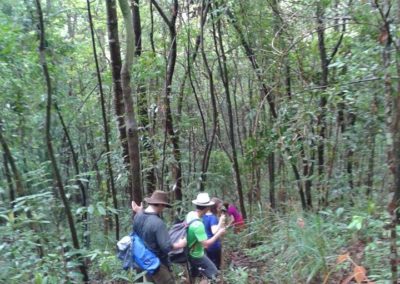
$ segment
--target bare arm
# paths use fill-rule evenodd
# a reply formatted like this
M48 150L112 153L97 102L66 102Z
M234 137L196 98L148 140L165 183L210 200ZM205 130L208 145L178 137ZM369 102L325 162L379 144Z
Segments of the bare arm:
M183 238L178 241L172 244L172 250L176 250L182 248L183 248L187 245L187 241L186 238Z
M227 230L224 228L220 228L214 235L214 236L209 239L206 240L201 242L204 248L207 248L220 238L225 232Z
M225 214L222 214L219 219L219 221L217 225L215 225L211 226L211 231L214 236L221 228L225 227L225 222L226 218Z
M228 215L228 220L227 227L230 227L234 222L234 217L232 215Z

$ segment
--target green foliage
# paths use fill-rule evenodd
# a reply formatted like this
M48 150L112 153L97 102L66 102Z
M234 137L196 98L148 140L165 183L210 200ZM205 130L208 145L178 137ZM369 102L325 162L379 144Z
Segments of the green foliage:
M228 271L224 276L224 280L228 282L226 283L236 283L241 284L248 283L249 273L247 268L245 267L237 267L239 268L234 268Z
M387 223L389 219L385 212L382 198L393 181L388 170L386 146L393 142L387 128L389 97L384 95L391 91L395 95L398 76L393 49L390 64L385 66L382 55L385 47L378 39L382 36L383 20L377 5L367 1L338 1L326 0L292 1L231 0L212 2L199 51L194 49L200 30L200 1L179 1L176 41L178 48L170 99L175 134L180 148L184 201L175 201L181 218L193 207L190 201L197 193L204 152L209 145L213 124L209 76L201 53L202 46L213 76L218 115L217 128L208 168L206 189L211 195L237 201L236 182L233 176L226 96L218 60L221 50L213 45L220 39L225 47L229 86L234 107L234 133L246 207L252 208L246 231L226 236L226 247L232 250L240 247L248 258L267 265L260 267L229 265L225 272L228 283L323 283L326 276L334 284L338 274L348 273L348 263L336 264L335 259L347 250L354 255L363 254L356 261L368 270L369 278L381 283L390 278ZM106 106L106 116L110 130L110 153L104 151L104 132L98 94L99 90L88 25L85 1L73 0L42 1L46 35L47 60L53 89L53 99L61 110L59 114L53 109L51 133L58 165L77 227L81 250L73 249L63 206L59 198L47 152L44 131L47 94L38 55L37 14L34 1L0 1L0 130L21 176L24 192L12 202L11 193L15 188L15 172L6 177L4 148L0 150L0 283L79 283L81 278L75 256L80 255L89 266L90 278L99 282L125 281L133 283L141 276L121 270L121 263L114 257L115 214L120 218L120 234L131 231L129 171L123 160L112 96L113 88L104 1L91 1L96 41ZM157 187L166 189L175 183L171 170L178 162L173 154L170 136L165 134L164 83L170 43L167 26L154 6L152 18L147 1L140 1L142 32L142 55L136 58L132 70L132 91L136 102L139 82L144 86L141 95L146 96L149 124L139 130L150 139L141 142L141 149L153 148L154 157L141 153L143 180L151 168L156 172ZM311 196L316 210L322 187L326 189L328 206L306 214L299 212L299 186L307 181L312 181ZM329 62L328 86L321 86L321 57L316 18L317 5L324 11L324 43ZM271 188L268 157L275 156L275 187L278 212L272 215L260 206L255 213L255 201L266 205ZM107 157L111 157L119 209L113 208L110 189L110 175L106 165ZM398 41L397 2L388 12L391 31ZM254 54L249 58L238 32L226 14L228 10L232 12L248 46ZM76 174L67 134L61 124L59 115L63 118L77 161L80 174ZM121 13L117 6L121 47L126 40ZM321 143L325 147L322 175L318 166L318 147ZM218 19L222 26L222 35L213 35L213 29ZM168 3L159 2L168 19L172 12ZM320 135L322 113L326 124L324 139ZM269 99L276 105L277 117L271 115ZM77 182L82 182L87 199L83 207L83 194ZM298 170L300 181L294 180L293 167ZM269 91L267 97L259 90L264 87ZM392 75L392 90L386 76ZM311 166L313 173L305 173L307 166ZM326 106L321 108L321 99L326 99ZM260 190L261 196L254 196L255 189ZM364 200L367 188L371 194ZM88 224L82 223L88 215Z
M336 278L351 273L347 265L336 265L338 256L348 252L355 261L367 269L369 279L382 283L390 278L387 255L389 248L388 231L384 228L389 219L386 213L379 213L378 205L369 203L365 206L361 203L356 208L338 208L334 211L330 210L321 211L317 214L305 214L293 212L287 215L276 214L256 219L250 223L247 232L240 236L241 244L247 244L248 248L243 251L250 259L248 267L229 267L223 272L228 279L242 279L248 275L256 275L265 283L322 283L326 278L334 284ZM233 250L237 247L237 236L228 235L228 241L225 245L228 251ZM360 250L364 253L364 258L360 259ZM250 283L260 283L253 279Z

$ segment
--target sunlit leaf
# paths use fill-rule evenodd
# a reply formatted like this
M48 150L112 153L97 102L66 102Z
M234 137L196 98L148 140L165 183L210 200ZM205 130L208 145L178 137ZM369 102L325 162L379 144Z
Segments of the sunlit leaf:
M366 272L365 267L356 265L354 268L353 273L354 273L354 277L357 283L360 283L366 279Z
M349 253L345 253L347 254L339 255L337 258L337 259L336 263L338 264L342 263L347 260L349 259Z

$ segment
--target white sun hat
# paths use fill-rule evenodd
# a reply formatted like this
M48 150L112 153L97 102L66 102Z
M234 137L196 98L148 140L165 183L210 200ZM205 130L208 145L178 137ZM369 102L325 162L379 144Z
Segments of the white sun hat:
M199 206L205 206L203 207L214 205L215 203L216 202L212 201L211 200L208 193L204 192L202 192L198 194L196 199L191 201L193 202L192 203Z

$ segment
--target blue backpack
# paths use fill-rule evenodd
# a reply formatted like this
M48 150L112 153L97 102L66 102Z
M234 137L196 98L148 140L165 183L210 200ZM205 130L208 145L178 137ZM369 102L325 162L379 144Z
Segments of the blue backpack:
M123 250L119 250L118 257L120 259L123 261L123 269L130 269L139 268L145 271L152 276L156 272L160 265L160 261L158 257L149 249L145 245L143 241L135 232L130 234L130 243L125 246Z

